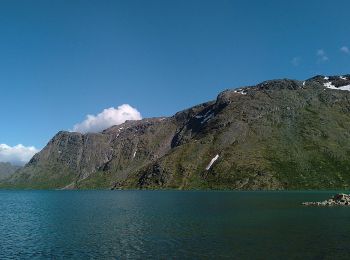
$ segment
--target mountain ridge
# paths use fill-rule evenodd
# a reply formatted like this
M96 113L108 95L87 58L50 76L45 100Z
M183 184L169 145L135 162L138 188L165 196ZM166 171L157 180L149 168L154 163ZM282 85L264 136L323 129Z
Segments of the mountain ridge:
M350 186L350 161L347 157L350 153L350 101L350 92L346 90L350 83L350 75L334 76L325 76L319 75L304 81L286 79L265 81L256 85L226 90L220 93L215 100L204 103L179 112L170 117L150 118L134 121L127 121L121 125L113 126L99 133L82 134L62 131L56 134L43 149L30 160L26 166L4 182L3 186L26 188L102 188L123 189L128 188L165 189L246 189L250 190L301 189L319 189L346 188Z
M9 177L15 172L22 167L20 166L14 165L8 162L0 162L0 180L5 179Z

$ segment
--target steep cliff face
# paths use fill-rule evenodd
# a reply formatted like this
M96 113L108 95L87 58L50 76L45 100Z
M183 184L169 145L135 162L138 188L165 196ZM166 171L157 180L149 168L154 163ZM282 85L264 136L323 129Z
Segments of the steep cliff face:
M129 121L121 125L115 126L97 134L85 134L62 132L58 133L41 152L34 156L30 162L6 184L21 187L68 188L170 188L190 189L197 188L232 189L301 189L324 188L348 188L350 184L350 89L350 75L330 77L318 76L305 81L285 80L266 81L259 85L221 92L215 101L208 102L180 112L171 117L146 119L138 121Z

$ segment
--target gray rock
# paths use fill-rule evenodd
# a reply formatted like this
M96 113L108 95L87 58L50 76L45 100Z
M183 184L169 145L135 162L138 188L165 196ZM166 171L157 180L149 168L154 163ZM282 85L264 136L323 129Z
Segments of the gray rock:
M302 205L309 206L349 206L350 204L350 195L342 193L338 193L340 194L336 194L331 198L327 200L320 202L303 202Z

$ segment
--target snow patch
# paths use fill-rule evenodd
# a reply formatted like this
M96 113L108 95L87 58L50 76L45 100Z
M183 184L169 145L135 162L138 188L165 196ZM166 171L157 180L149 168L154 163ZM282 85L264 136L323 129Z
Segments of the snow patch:
M209 170L213 164L219 157L218 153L216 156L212 158L210 162L206 168L206 170Z
M206 122L211 119L214 115L214 112L210 110L208 111L203 115L196 115L195 118L198 119L202 119L201 124L205 123Z
M350 85L347 85L339 87L335 87L332 83L333 82L326 82L328 83L324 83L324 86L329 89L341 90L346 91L350 91Z
M329 77L325 76L327 77L324 77L324 80L329 80Z
M201 125L202 124L210 120L214 115L213 111L212 114L211 112L208 116L207 114L205 115L203 120L201 121Z
M137 151L137 149L136 149L133 154L133 157L131 158L135 158Z
M339 78L343 80L347 80L347 78L346 77L340 76Z
M238 89L233 91L235 92L233 93L238 93L244 95L246 95L247 94L244 89Z
M305 81L303 81L302 85L305 86Z
M339 88L333 87L335 88L332 87L331 89L343 90L344 91L350 91L350 85L344 85L346 86L337 87Z
M332 83L333 82L328 82L323 84L326 88L337 89Z
M116 136L115 137L116 140L119 136L121 132L122 129L123 131L123 127L122 127L118 128L117 132L118 131Z

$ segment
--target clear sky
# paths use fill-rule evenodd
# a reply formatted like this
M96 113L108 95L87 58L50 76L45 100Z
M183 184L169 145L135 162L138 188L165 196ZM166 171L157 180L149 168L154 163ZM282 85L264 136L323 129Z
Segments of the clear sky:
M254 84L267 79L284 78L305 79L317 74L350 74L350 24L349 19L350 1L281 1L171 0L126 0L122 1L32 0L1 0L0 5L0 60L1 112L0 143L12 147L18 144L42 148L57 131L73 129L74 125L83 121L88 113L96 115L106 108L127 104L137 109L142 117L169 116L180 110L205 101L215 99L218 93L224 89Z

